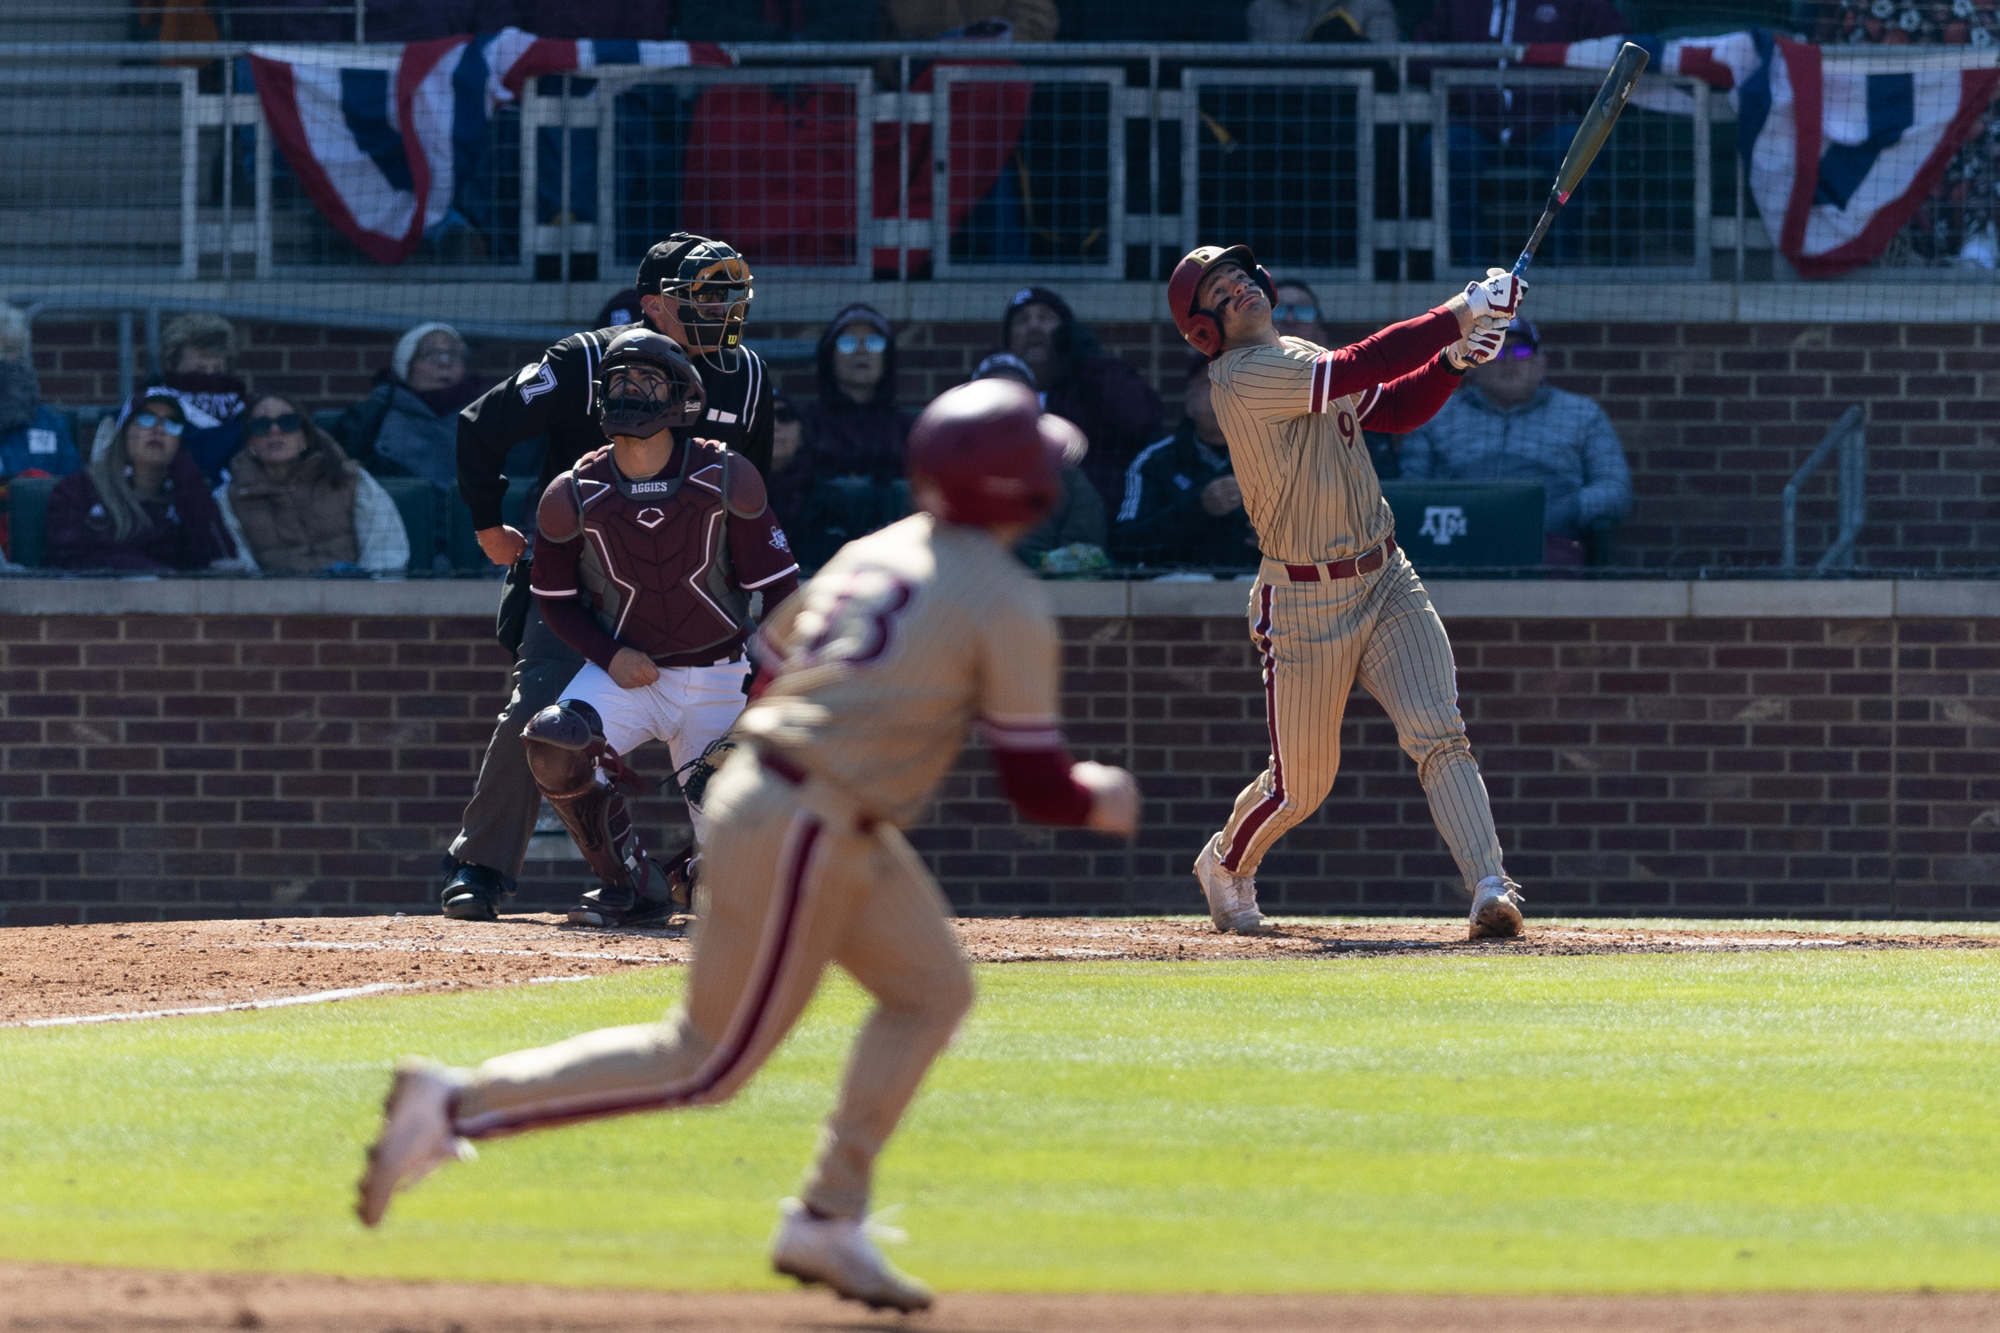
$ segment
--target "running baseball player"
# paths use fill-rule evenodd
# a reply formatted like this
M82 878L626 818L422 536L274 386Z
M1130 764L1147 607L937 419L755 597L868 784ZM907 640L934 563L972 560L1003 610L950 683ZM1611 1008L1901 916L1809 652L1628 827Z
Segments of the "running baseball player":
M601 882L568 913L573 924L620 927L662 919L686 905L639 845L620 790L638 783L622 759L649 738L667 742L677 768L691 764L727 732L744 707L750 594L759 591L773 608L796 591L798 566L767 502L762 478L745 458L696 435L705 412L702 378L675 342L648 329L633 327L611 340L597 368L595 410L611 442L553 479L538 505L532 588L546 624L586 661L553 704L532 716L521 734L530 772ZM703 815L691 799L688 811L700 845Z
M1505 871L1487 794L1464 732L1449 640L1414 570L1393 539L1393 519L1361 439L1361 427L1404 433L1426 422L1450 396L1464 371L1497 355L1526 285L1498 268L1437 308L1337 351L1277 333L1272 324L1272 281L1246 246L1198 248L1183 258L1170 279L1168 298L1178 329L1194 348L1211 356L1212 397L1263 557L1249 604L1250 635L1261 657L1270 747L1268 766L1237 798L1230 819L1203 847L1193 867L1218 930L1261 934L1269 929L1256 903L1255 870L1276 839L1321 806L1335 779L1344 702L1356 681L1384 707L1414 762L1433 815L1471 894L1471 937L1519 935L1522 898Z
M502 619L511 611L522 618L509 701L500 714L459 832L446 854L441 904L447 917L493 921L500 899L511 891L525 859L541 800L519 739L525 723L555 699L586 661L550 627L528 589L527 536L503 523L504 463L513 447L544 433L549 441L535 495L543 495L552 479L607 442L597 419L596 374L607 346L627 328L646 328L671 338L692 355L702 378L706 402L699 433L749 460L760 475L768 475L772 444L772 388L763 361L740 343L753 291L748 265L727 243L678 232L650 249L638 269L642 323L604 328L566 338L466 408L460 415L457 444L460 492L471 512L482 551L496 564L513 567ZM661 863L684 893L690 849Z
M1077 429L1042 412L1031 389L990 379L947 390L914 423L907 447L912 496L922 512L847 545L760 632L760 696L744 713L738 732L748 737L709 785L702 921L684 1003L662 1023L607 1029L461 1070L407 1060L396 1073L357 1199L362 1222L377 1225L394 1194L483 1139L626 1113L724 1101L747 1081L794 1024L830 961L844 967L874 998L800 1198L784 1201L770 1256L777 1271L871 1305L913 1312L932 1303L928 1287L891 1267L863 1231L875 1161L928 1069L973 1001L970 974L948 924L949 906L900 830L918 817L976 721L989 738L1005 793L1031 819L1131 836L1137 823L1138 788L1124 770L1070 760L1057 722L1058 646L1047 597L1010 556L1011 545L1057 501L1062 463L1082 453Z

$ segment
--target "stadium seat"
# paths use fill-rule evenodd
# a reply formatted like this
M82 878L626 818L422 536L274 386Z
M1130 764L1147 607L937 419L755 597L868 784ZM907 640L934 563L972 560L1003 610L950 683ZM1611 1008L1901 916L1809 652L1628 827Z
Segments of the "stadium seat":
M483 570L494 568L478 545L469 508L461 501L454 488L450 501L450 516L449 551L453 567L459 569ZM524 514L530 495L534 492L538 477L514 477L509 479L502 506L502 519L505 524L525 532Z
M377 481L394 502L404 525L410 548L409 570L428 571L432 568L433 554L436 548L435 493L430 483L420 478L398 477L376 477Z
M46 540L46 510L57 479L18 477L7 484L9 515L11 558L14 563L29 567L41 567L44 563Z
M1539 566L1543 560L1544 487L1534 482L1489 482L1485 483L1390 481L1380 487L1396 518L1396 539L1420 573L1435 569Z

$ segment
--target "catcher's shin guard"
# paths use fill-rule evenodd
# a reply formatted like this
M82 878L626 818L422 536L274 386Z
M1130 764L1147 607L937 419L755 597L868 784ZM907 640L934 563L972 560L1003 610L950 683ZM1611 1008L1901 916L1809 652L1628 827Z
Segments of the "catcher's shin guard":
M522 734L530 772L571 835L587 864L606 886L622 895L645 896L650 875L623 799L621 787L641 788L641 781L622 762L603 737L601 718L587 702L566 700L542 710L529 721Z

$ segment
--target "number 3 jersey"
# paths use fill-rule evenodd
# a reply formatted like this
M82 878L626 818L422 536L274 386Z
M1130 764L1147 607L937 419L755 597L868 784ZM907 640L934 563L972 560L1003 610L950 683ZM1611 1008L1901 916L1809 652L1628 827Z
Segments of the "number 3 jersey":
M995 749L1044 751L1062 745L1057 708L1058 644L1047 596L1008 551L982 529L944 523L921 513L845 545L811 581L764 622L755 651L761 666L775 675L769 687L746 711L737 728L848 793L875 816L904 827L918 819L932 790L955 763L969 728L977 722Z

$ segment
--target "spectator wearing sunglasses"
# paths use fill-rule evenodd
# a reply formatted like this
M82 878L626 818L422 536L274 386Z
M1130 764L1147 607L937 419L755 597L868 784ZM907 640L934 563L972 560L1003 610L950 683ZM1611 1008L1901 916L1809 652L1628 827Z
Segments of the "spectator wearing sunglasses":
M185 571L240 568L233 542L215 500L184 441L189 424L179 396L162 385L145 390L127 405L94 450L89 466L61 479L51 491L46 518L46 561L51 568L137 572Z
M894 332L886 318L864 303L845 308L834 317L819 340L816 357L818 401L800 406L806 446L815 477L864 477L885 483L903 475L905 440L915 413L896 404L897 348Z
M1619 437L1604 410L1590 399L1545 384L1548 365L1536 327L1526 319L1514 320L1499 358L1467 372L1463 386L1429 422L1404 438L1399 458L1404 479L1451 481L1529 481L1543 484L1545 495L1545 564L1583 565L1583 537L1597 527L1614 523L1629 513L1633 499L1630 475Z
M289 399L269 395L258 400L245 419L245 447L230 461L230 482L218 492L224 515L254 568L270 573L389 572L404 569L410 558L409 542L393 501L371 477Z

